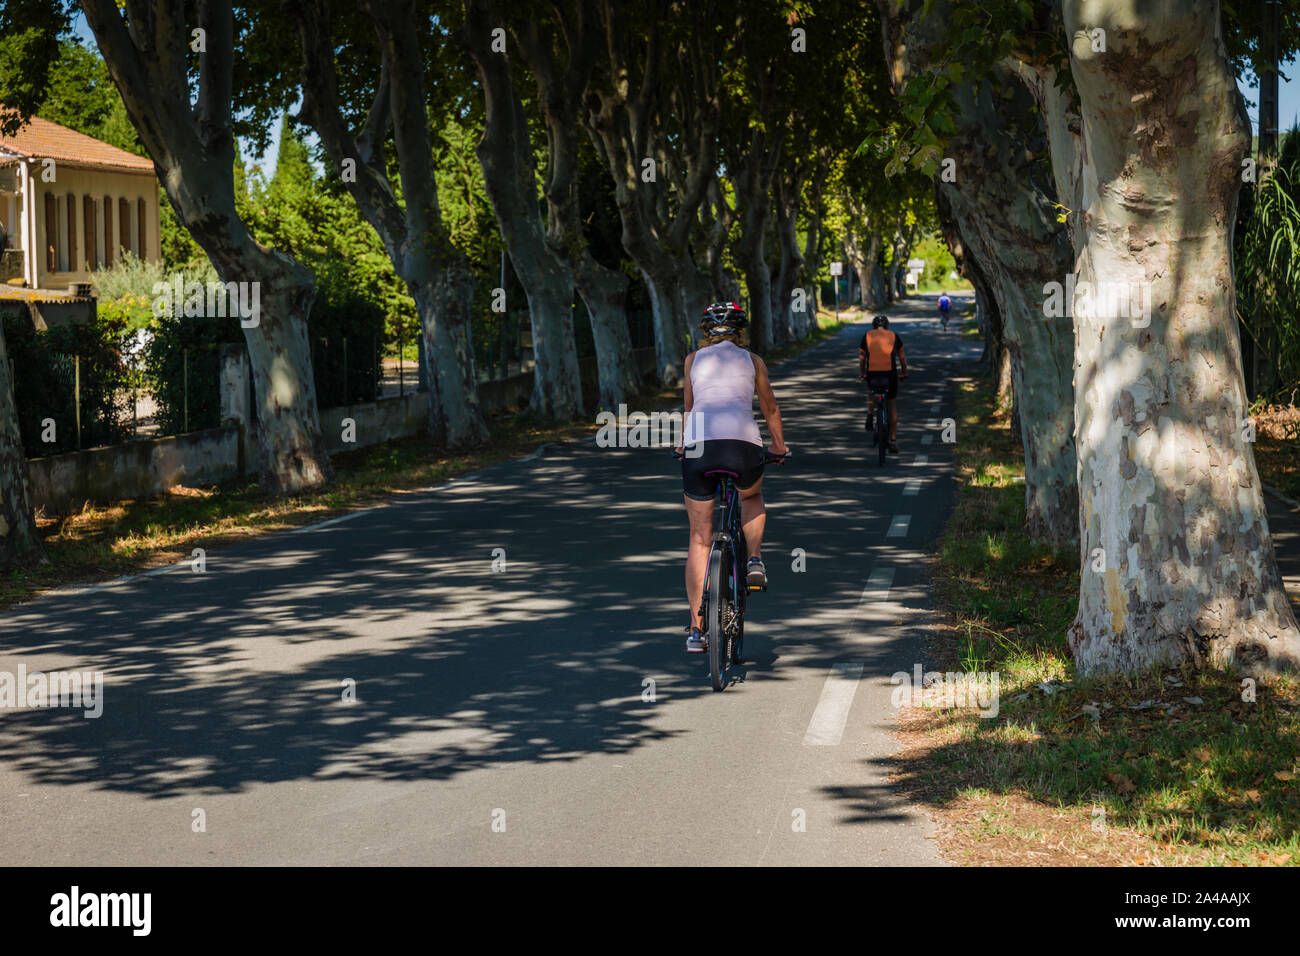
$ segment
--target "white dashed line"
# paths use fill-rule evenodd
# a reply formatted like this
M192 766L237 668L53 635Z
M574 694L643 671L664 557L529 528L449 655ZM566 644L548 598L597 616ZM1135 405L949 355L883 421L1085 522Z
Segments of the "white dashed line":
M925 445L929 445L933 443L933 434L928 432L922 435L921 444Z
M905 496L914 496L920 493L921 479L913 479L908 481L902 493Z
M906 537L909 528L911 515L898 515L893 517L890 527L887 533L887 538Z
M833 666L824 684L821 696L808 726L803 742L807 746L836 746L840 744L863 668L861 663L836 662Z
M915 465L924 465L928 464L928 455L917 455L912 463Z

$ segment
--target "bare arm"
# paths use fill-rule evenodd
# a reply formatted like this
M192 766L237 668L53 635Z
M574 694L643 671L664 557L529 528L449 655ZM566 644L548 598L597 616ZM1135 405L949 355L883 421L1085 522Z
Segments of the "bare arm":
M783 439L783 427L779 407L772 388L765 363L760 357L751 353L752 360L755 368L755 391L771 437L771 449L774 454L780 455L788 451Z
M684 379L683 392L683 442L684 440L686 424L693 406L693 393L690 374L695 352L685 357L683 372ZM684 451L683 444L679 444L675 452L680 456Z

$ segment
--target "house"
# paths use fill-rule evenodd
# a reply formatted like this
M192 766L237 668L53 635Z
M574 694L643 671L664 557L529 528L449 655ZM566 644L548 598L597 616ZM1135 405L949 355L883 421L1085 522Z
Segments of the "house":
M91 270L115 263L126 249L146 260L159 260L159 191L152 161L44 119L35 117L12 137L0 136L0 218L9 237L9 247L0 263L0 282L19 280L30 289L66 290L72 284L89 282Z

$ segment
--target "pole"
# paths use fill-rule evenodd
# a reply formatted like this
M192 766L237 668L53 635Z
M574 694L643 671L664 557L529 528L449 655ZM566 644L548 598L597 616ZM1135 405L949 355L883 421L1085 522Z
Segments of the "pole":
M343 389L343 404L346 405L350 404L350 396L348 390L348 340L345 334L342 341L343 364L343 373L342 377Z
M188 350L186 347L183 351L183 432L187 433L189 429L188 388Z
M74 355L74 402L76 426L76 444L77 450L81 450L82 444L81 411L80 404L80 359L79 355Z

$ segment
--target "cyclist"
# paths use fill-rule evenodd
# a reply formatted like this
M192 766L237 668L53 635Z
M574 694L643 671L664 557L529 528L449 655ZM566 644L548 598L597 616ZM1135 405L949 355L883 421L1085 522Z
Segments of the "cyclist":
M947 332L949 321L949 315L951 307L951 298L945 293L941 293L938 300L938 308L943 329Z
M873 418L876 413L874 395L878 392L886 392L890 436L888 450L896 455L899 451L896 442L897 420L896 398L899 380L907 377L907 363L904 349L899 336L888 328L889 320L885 315L877 315L873 318L872 329L864 334L859 350L860 380L868 380L872 391L871 406Z
M705 309L700 324L700 348L684 360L684 432L680 455L687 446L693 449L682 461L683 488L690 529L685 578L690 617L686 647L688 653L708 650L699 615L710 546L717 478L705 475L710 470L729 470L739 475L735 482L740 495L742 521L748 552L747 585L758 588L767 586L766 570L760 556L766 511L761 486L764 467L762 439L751 409L756 395L771 436L773 455L786 455L780 411L762 358L748 351L747 316L737 303L716 303Z

